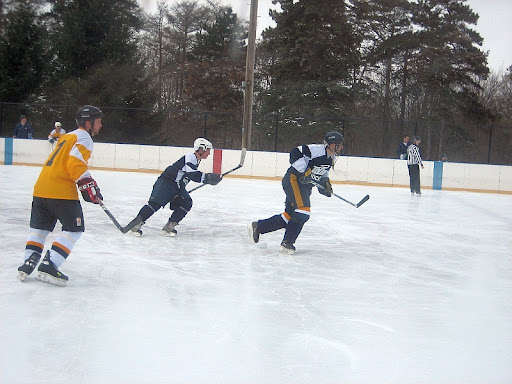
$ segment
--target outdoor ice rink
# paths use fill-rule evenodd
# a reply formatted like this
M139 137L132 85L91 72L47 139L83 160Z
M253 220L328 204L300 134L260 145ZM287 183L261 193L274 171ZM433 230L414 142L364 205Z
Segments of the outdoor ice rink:
M249 222L283 212L284 194L279 181L227 178L216 186L206 186L192 193L194 207L178 228L177 238L161 237L160 232L170 213L167 207L148 220L141 238L121 234L98 205L83 203L86 231L61 269L70 279L66 288L36 281L33 274L23 283L16 279L28 233L32 191L40 167L0 165L0 384L24 383L103 384L217 383L221 384L342 383L428 384L433 383L512 383L512 195L423 190L422 197L410 196L408 189L334 184L334 192L354 202L369 193L371 200L357 209L336 198L327 198L313 191L311 216L296 244L297 252L292 257L278 253L283 231L263 235L257 246L249 241L246 227ZM108 208L123 225L129 222L146 202L158 174L92 170ZM47 248L60 230L60 225L47 241Z

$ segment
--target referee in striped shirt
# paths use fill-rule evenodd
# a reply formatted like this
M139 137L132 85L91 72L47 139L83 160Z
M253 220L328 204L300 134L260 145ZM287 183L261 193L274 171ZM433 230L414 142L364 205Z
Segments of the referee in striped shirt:
M421 142L420 137L416 136L412 138L412 142L407 149L407 161L410 179L410 185L411 195L421 196L420 185L420 174L419 167L424 168L421 157L420 152L419 145Z

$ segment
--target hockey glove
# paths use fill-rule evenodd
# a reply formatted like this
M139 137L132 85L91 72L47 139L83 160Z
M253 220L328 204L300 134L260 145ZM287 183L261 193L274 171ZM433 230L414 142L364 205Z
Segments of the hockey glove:
M298 179L301 184L308 184L312 183L311 171L312 170L308 168L304 173L303 175L299 176L299 178Z
M55 140L53 139L55 138L49 138L48 141L52 144L53 144Z
M99 200L103 200L100 190L95 180L90 177L86 177L77 181L78 187L81 192L83 197L85 201L90 202L95 204L99 204Z
M328 178L324 178L326 179L321 179L320 184L319 182L318 189L319 193L328 197L332 197L331 196L333 192L332 186Z
M204 184L216 185L222 180L222 176L218 174L214 173L207 173L206 175L205 173Z

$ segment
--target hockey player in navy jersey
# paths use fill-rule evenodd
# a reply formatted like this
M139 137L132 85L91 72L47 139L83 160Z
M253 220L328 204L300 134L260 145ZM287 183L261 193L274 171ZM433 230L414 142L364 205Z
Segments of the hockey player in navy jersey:
M141 227L147 220L150 217L161 208L170 202L170 209L173 211L167 223L162 229L162 235L169 236L174 236L178 233L175 228L181 220L185 217L192 207L192 200L185 187L190 180L200 183L216 185L221 181L222 176L214 173L203 173L197 169L201 160L205 159L210 155L210 151L213 147L211 142L203 138L197 138L194 142L194 152L186 154L174 163L166 168L158 178L153 187L151 195L147 204L142 207L135 219L128 226L135 224L129 233L138 236L142 235Z
M324 144L315 144L303 145L292 149L290 153L290 166L282 180L282 186L286 195L285 212L273 216L267 219L252 222L249 226L250 237L254 243L258 243L260 235L285 228L285 233L280 249L280 253L291 254L295 252L294 244L304 225L310 217L310 198L313 186L316 185L321 194L330 197L332 193L332 188L329 178L328 172L334 165L343 148L344 139L342 134L338 132L328 132L324 137Z

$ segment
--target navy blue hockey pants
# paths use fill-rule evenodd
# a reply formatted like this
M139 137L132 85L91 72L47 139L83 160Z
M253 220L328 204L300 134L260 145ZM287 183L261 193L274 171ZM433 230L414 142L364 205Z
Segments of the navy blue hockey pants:
M282 179L282 186L286 195L285 206L285 211L281 214L275 215L267 219L258 221L258 229L261 234L275 231L286 227L284 240L293 244L299 235L305 223L310 218L310 197L312 189L312 184L301 184L298 180L297 175L292 172L288 171Z

